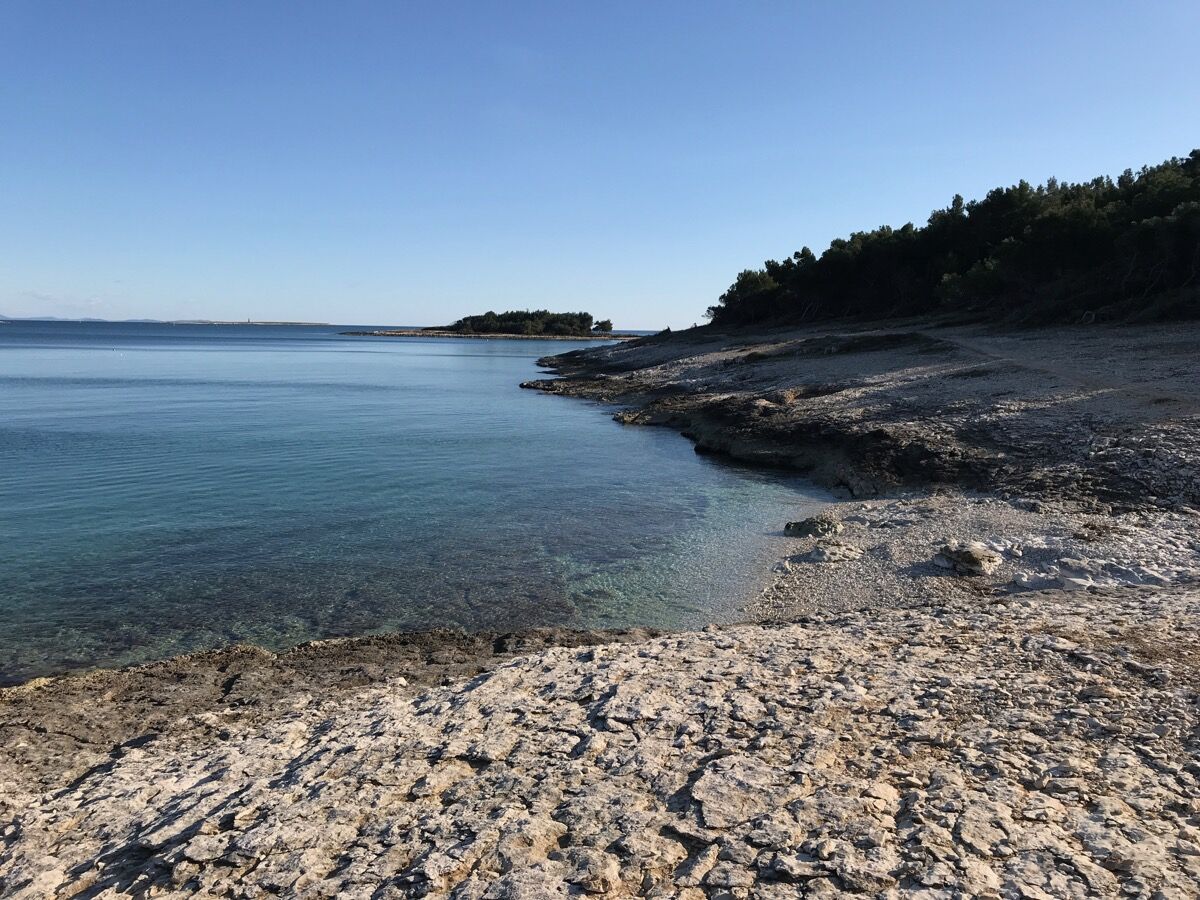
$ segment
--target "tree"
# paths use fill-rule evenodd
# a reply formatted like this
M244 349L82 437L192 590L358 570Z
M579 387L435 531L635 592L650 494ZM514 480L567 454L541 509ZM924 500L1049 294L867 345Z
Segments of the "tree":
M526 311L510 311L498 314L492 311L479 315L465 317L450 325L431 329L455 331L459 333L545 335L586 337L592 333L593 319L591 314L586 312L568 313L553 313L546 310Z
M601 333L612 333L613 327L611 320L605 319L598 321L593 327L591 331Z
M809 321L842 317L876 318L950 312L972 317L1032 322L1200 317L1200 248L1196 233L1200 194L1200 149L1183 158L1173 158L1159 165L1075 184L1051 179L1036 188L1026 181L990 191L981 199L967 202L957 193L947 208L933 211L924 226L880 227L833 240L819 258L806 247L781 261L769 260L759 269L744 270L706 313L719 326Z

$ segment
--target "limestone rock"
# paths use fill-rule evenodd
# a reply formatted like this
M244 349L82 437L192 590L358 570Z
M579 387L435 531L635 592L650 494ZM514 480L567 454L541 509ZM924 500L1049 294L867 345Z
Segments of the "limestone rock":
M1200 870L1200 797L1192 736L1200 730L1194 691L1200 654L1199 590L1139 590L1018 596L1000 604L960 603L839 614L792 625L719 627L619 644L544 649L465 681L420 689L394 681L296 705L268 720L227 721L223 728L132 746L52 788L0 781L0 894L16 897L327 897L534 898L596 896L775 898L798 896L1055 897L1195 896Z
M779 773L751 756L736 756L715 760L693 786L691 791L693 798L701 803L704 823L711 828L727 828L741 823L770 808L777 799Z
M952 541L941 548L935 556L933 560L936 565L966 575L990 575L997 571L1002 562L1002 555L980 542L966 542Z
M565 855L572 867L566 879L569 883L577 885L589 893L609 893L617 889L621 882L619 864L617 858L605 852L589 848L571 848Z
M844 526L838 521L821 516L818 516L786 523L784 531L788 536L800 538L811 537L828 537L837 535L844 530Z
M864 551L858 546L836 539L826 539L820 541L807 556L807 559L813 562L840 562L853 561L862 557Z

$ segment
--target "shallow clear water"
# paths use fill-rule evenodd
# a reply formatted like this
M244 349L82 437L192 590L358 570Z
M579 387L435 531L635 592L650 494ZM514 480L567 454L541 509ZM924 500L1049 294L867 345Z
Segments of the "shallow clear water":
M687 441L665 429L621 427L596 405L519 390L540 356L574 348L570 342L342 338L336 327L196 326L9 322L0 326L0 648L0 680L10 681L87 666L123 664L242 640L279 648L312 638L442 626L505 629L529 626L682 626L731 615L775 549L780 526L813 502L802 483L737 469L693 454Z

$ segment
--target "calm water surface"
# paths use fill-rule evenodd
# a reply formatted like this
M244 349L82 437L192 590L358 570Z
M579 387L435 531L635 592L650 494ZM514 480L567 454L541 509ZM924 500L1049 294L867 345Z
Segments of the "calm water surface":
M518 382L536 374L535 358L577 346L566 342L348 338L322 326L195 326L9 322L0 330L0 682L89 666L122 664L246 640L276 649L312 638L442 626L508 629L529 626L684 626L733 614L780 545L779 527L813 503L803 485L723 465L693 454L687 441L664 429L622 428L596 405L521 390Z

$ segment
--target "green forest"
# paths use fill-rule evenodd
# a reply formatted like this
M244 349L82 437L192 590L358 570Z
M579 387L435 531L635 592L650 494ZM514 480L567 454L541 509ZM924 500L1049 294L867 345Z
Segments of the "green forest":
M743 271L707 314L715 325L795 323L845 317L880 318L946 313L969 318L1026 323L1165 320L1200 316L1200 149L1186 157L1077 184L1049 181L1035 187L1026 182L990 191L983 199L966 202L957 194L948 207L934 211L924 226L881 227L834 240L818 258L807 246L782 261L768 260L761 269Z
M509 311L498 314L489 310L486 314L465 317L448 326L430 330L446 330L466 334L502 334L568 336L590 336L597 333L607 333L612 331L612 323L608 320L595 321L590 313L583 312L569 313L555 313L545 310L531 311Z

